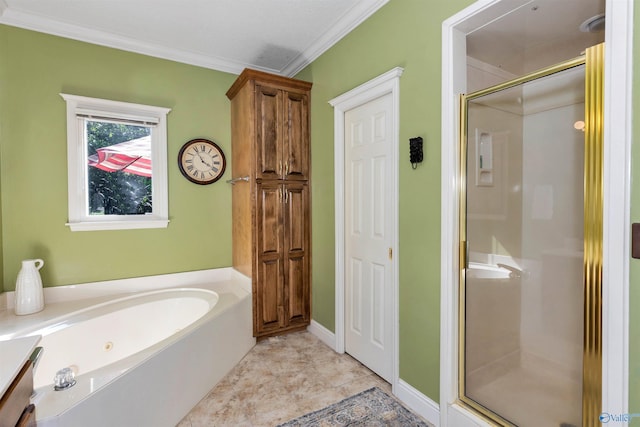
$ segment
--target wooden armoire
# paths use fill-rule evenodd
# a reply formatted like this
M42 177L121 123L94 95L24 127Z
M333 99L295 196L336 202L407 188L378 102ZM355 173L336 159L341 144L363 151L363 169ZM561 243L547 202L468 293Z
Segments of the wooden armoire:
M231 100L232 162L233 267L252 279L254 337L261 338L304 329L309 325L311 313L310 292L311 271L310 262L311 235L310 230L310 97L311 83L249 69L245 69L225 94Z

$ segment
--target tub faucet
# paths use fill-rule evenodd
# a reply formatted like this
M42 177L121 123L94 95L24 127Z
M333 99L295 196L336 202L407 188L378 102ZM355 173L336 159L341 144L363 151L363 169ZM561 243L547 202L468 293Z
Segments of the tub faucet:
M76 384L75 375L73 371L70 367L66 367L61 369L57 371L54 380L54 390L57 391L65 390L72 387Z
M523 275L523 271L515 267L500 263L496 263L497 267L506 269L510 272L509 275L510 278L521 278Z

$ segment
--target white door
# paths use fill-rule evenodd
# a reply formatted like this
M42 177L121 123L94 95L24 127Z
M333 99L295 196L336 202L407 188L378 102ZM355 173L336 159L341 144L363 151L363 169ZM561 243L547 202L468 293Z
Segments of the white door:
M392 249L393 190L391 175L394 166L391 162L392 157L392 95L388 94L345 112L345 351L388 381L392 381L393 295Z

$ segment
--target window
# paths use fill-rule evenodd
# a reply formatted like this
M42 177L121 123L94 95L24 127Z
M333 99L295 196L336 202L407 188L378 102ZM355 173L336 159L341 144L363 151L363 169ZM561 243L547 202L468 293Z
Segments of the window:
M168 226L167 154L166 117L170 110L166 108L99 99L65 94L61 94L67 104L67 137L69 220L67 225L74 231L144 228L162 228Z

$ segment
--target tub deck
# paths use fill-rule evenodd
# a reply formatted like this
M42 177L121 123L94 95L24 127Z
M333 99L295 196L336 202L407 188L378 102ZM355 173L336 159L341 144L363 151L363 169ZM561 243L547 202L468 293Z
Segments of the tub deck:
M44 310L30 315L17 316L14 312L14 292L0 293L0 340L9 339L19 331L31 328L38 324L46 323L57 317L115 299L146 291L185 287L193 287L213 290L212 287L219 286L241 298L247 293L251 294L251 283L250 279L230 267L225 268L152 276L87 283L64 286L44 288L45 304Z

